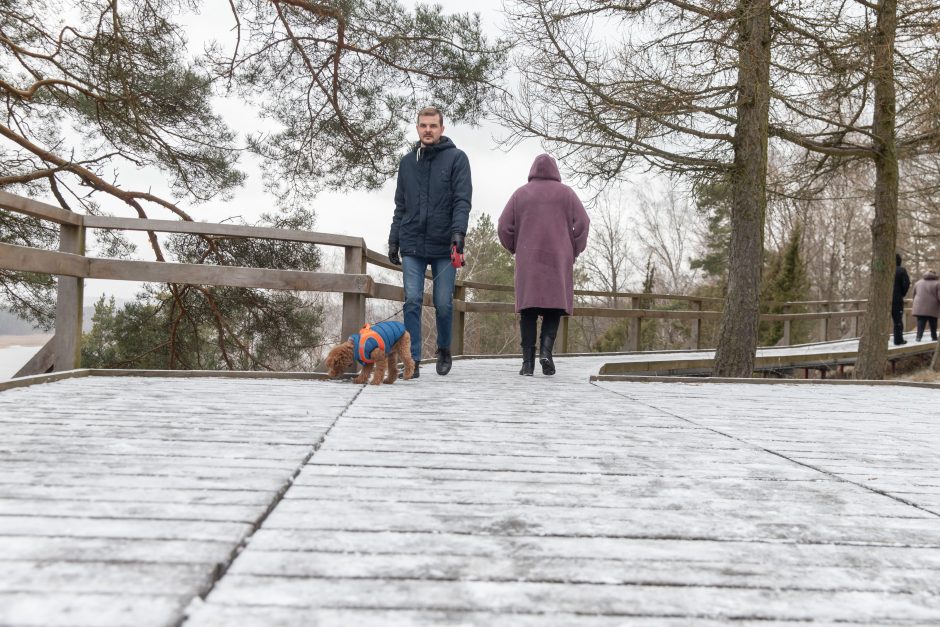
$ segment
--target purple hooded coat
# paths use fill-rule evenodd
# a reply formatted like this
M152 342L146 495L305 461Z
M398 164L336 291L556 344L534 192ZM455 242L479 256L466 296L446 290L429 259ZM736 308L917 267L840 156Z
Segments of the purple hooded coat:
M498 221L498 236L503 246L516 257L515 274L515 311L533 307L562 309L570 316L573 311L573 267L575 259L586 247L590 220L582 204L572 189L562 183L556 161L549 155L543 154L536 157L528 176L528 183L516 190L509 200Z

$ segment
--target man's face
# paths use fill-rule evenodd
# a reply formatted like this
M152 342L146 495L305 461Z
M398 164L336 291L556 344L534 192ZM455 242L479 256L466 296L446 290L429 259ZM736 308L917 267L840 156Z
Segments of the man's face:
M444 127L440 124L439 115L429 115L427 116L420 116L416 127L420 142L425 145L432 145L438 143L443 133Z

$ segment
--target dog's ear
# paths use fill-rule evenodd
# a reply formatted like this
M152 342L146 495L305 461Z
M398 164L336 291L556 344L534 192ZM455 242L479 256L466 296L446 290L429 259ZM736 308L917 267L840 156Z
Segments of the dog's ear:
M333 378L340 376L353 361L353 348L351 340L348 340L343 343L334 347L327 356L325 361L328 371L328 375Z

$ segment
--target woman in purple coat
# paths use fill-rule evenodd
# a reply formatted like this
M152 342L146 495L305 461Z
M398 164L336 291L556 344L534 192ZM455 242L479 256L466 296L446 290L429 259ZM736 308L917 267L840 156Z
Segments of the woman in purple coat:
M914 284L912 313L916 317L917 325L916 341L921 341L926 327L929 324L932 341L937 341L937 322L940 315L940 282L938 282L938 275L932 270L928 270L921 276L923 277Z
M539 358L544 375L555 374L552 351L561 316L573 314L573 269L575 258L586 248L590 220L582 204L572 189L563 184L555 160L547 153L536 158L529 172L528 183L516 190L509 200L498 221L498 236L503 246L515 256L515 310L519 313L523 362L520 374L531 376L534 370L536 329L538 318L542 317Z

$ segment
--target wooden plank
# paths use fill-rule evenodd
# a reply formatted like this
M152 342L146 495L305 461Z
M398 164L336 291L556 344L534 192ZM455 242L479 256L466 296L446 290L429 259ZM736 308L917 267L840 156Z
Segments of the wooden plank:
M88 259L84 257L67 253L37 249L8 244L0 243L0 268L18 271L77 277L88 277L89 267Z
M390 270L401 273L402 269L400 265L395 265L391 263L386 255L365 247L363 242L363 247L365 250L365 258L368 263Z
M653 557L644 558L637 557L613 560L560 556L550 560L533 560L528 568L521 567L517 554L496 556L432 555L415 554L406 560L400 555L319 552L253 551L233 566L232 574L287 578L334 579L413 579L418 576L427 581L452 581L458 571L465 580L511 583L520 581L549 583L626 585L649 584L667 586L741 587L741 572L727 567L726 561L733 558L731 551L721 559L710 560L698 559L660 561ZM872 569L853 567L850 562L840 565L808 565L798 570L780 572L778 564L749 561L738 565L748 570L748 586L766 588L833 590L844 589L886 593L918 585L937 574L934 564L909 571L902 566L892 568L879 566L876 578Z
M379 579L351 580L333 579L312 581L301 578L280 578L245 575L230 575L213 591L212 600L225 605L238 605L246 598L262 599L264 605L303 607L393 608L405 610L447 609L458 617L465 611L487 611L510 615L535 613L551 615L568 612L580 615L684 617L688 619L705 618L731 620L740 616L736 608L754 608L752 616L793 621L836 620L872 621L876 624L889 624L902 615L932 621L940 610L940 601L925 595L917 598L902 593L888 595L880 592L750 588L742 587L718 588L707 586L661 586L644 583L632 585L571 585L564 582L437 581L414 578L387 581Z
M356 294L370 294L373 282L366 274L347 274L221 266L91 258L66 253L40 250L0 243L0 266L7 269L86 278L238 287L303 291L340 292Z
M183 563L200 563L204 564L226 562L230 556L231 548L224 543L215 541L157 540L134 540L109 538L28 537L28 543L23 536L0 536L0 554L4 560L24 560L48 562L59 561L122 561L150 563L168 562Z
M146 231L194 234L225 238L253 238L336 246L364 246L363 238L323 233L241 225L209 223L179 220L159 220L88 215L83 219L86 228L138 231Z
M82 226L83 215L65 210L60 207L16 195L0 190L0 208L63 225Z
M149 503L145 501L130 502L108 501L100 498L92 500L42 499L1 499L0 504L6 516L100 519L112 521L125 521L130 526L141 520L156 521L187 521L198 520L202 521L241 522L254 525L264 513L273 496L269 494L262 507L257 504L233 505L219 505L199 503L179 503L165 502Z
M458 284L469 289L474 289L504 292L514 292L514 286L510 285L504 285L483 283L474 281L458 280Z
M109 537L129 539L160 539L226 542L230 544L237 544L250 533L252 525L242 522L187 520L136 520L131 523L125 520L117 519L79 517L0 516L0 536L14 535L28 537Z
M140 503L170 503L180 505L268 505L270 501L270 492L263 490L230 490L210 492L200 488L167 489L141 486L125 487L112 487L104 497L100 486L84 485L71 485L66 488L62 486L12 484L4 483L1 490L3 500L38 501L72 501ZM1 550L0 555L5 555Z
M625 292L607 292L592 290L574 290L575 295L580 295L595 296L607 298L621 298L640 299L648 301L662 300L667 301L690 302L697 301L720 304L725 302L723 298L681 295L665 294L656 294Z
M122 261L88 258L88 278L186 284L303 291L339 292L358 294L367 294L371 292L372 279L367 275L344 274L222 266L135 261Z
M400 302L404 302L404 292L403 287L399 286L382 283L374 283L372 289L371 298L375 298Z
M857 357L857 350L827 350L826 345L822 343L816 351L796 350L790 353L763 355L759 354L755 357L754 372L778 370L800 367L816 368L825 367L833 367L839 364L853 364ZM679 356L669 359L634 360L605 363L599 370L599 375L618 375L648 373L659 375L701 372L706 373L710 372L713 366L713 356ZM935 346L934 342L893 347L888 355L892 358L931 353Z
M232 379L292 380L325 380L329 379L323 373L307 372L289 372L220 370L216 371L202 370L165 370L109 369L93 369L88 371L91 376L124 377L148 377L179 379L203 379L207 378Z
M135 563L83 562L68 562L44 563L32 561L18 561L3 563L5 573L0 582L0 592L43 592L50 590L67 593L149 595L161 596L165 595L182 596L192 589L203 589L210 583L210 571L202 564Z
M0 392L36 385L55 382L67 379L87 377L92 373L89 370L83 369L68 371L57 373L51 373L36 375L20 376L17 378L6 381L0 381Z
M74 627L78 625L93 625L103 627L125 627L130 624L139 627L155 627L175 624L188 601L187 597L144 595L124 595L56 592L51 589L40 592L16 592L0 593L0 624L28 627Z

